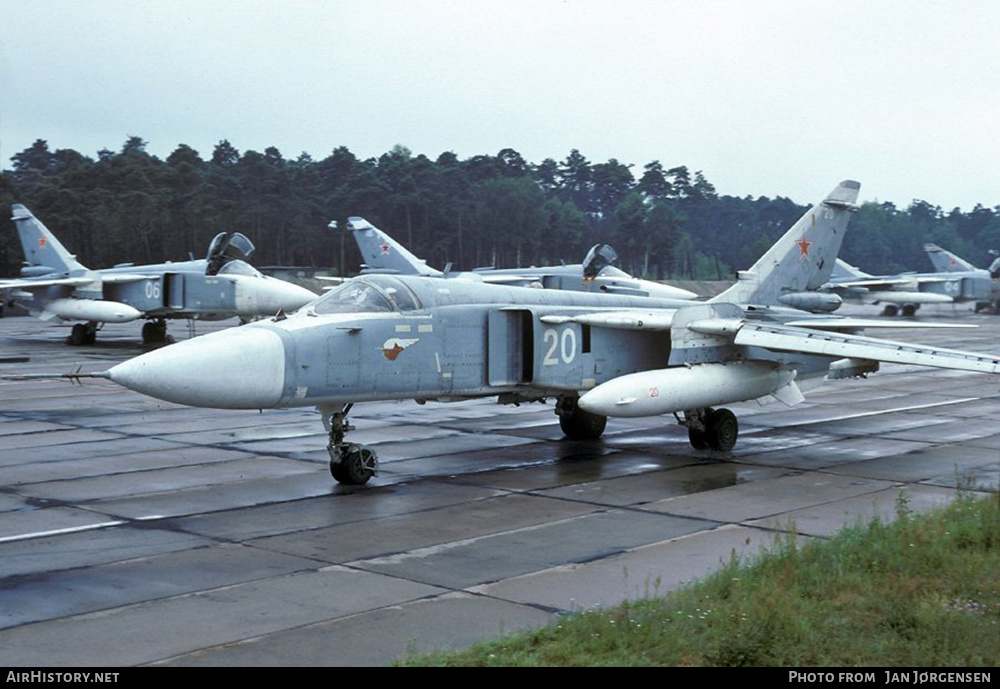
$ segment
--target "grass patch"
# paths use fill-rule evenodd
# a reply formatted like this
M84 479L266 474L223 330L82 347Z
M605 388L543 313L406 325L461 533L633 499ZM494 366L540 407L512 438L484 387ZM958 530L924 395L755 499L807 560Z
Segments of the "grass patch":
M918 517L911 513L904 493L897 505L896 519L889 523L877 518L844 529L831 538L800 545L794 535L783 538L768 552L744 564L734 559L711 577L665 596L625 602L617 607L565 616L551 627L476 645L466 650L403 658L398 665L439 666L846 666L989 667L1000 665L1000 492L979 500L966 494L942 510Z

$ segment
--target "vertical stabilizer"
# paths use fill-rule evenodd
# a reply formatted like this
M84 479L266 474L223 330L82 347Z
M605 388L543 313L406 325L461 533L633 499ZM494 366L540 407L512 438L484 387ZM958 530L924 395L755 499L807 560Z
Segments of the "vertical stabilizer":
M971 272L977 270L975 266L951 252L947 251L936 245L931 243L924 244L924 249L934 267L935 271L947 273L952 272Z
M353 235L362 256L362 260L368 272L382 272L409 275L418 275L440 277L443 273L428 266L425 261L417 257L387 234L359 216L348 218L347 228Z
M738 283L710 301L743 304L778 305L782 293L814 290L828 282L841 246L851 211L855 211L860 186L859 182L847 180L842 182L822 201L808 211L747 271L740 271Z
M12 204L12 217L17 229L26 261L31 267L49 267L53 273L67 273L78 270L85 270L84 266L76 261L75 255L69 253L45 225L40 221L22 204Z

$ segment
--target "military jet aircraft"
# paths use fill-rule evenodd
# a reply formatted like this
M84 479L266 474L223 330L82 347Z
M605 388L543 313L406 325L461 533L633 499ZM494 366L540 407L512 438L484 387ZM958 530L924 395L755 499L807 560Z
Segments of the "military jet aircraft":
M995 314L1000 313L1000 256L995 258L988 269L980 269L955 254L929 242L923 246L932 264L937 271L959 281L958 296L954 301L976 301L975 311L990 311ZM998 254L994 249L991 254Z
M1000 283L992 277L990 271L977 269L967 262L933 244L928 244L924 247L938 272L874 276L864 272L838 258L830 281L821 288L822 292L835 294L846 300L864 304L884 304L884 315L894 316L901 312L905 316L913 316L922 304L976 302L977 309L989 307L996 309L1000 295ZM994 264L1000 277L1000 258Z
M594 245L581 264L511 269L476 269L472 271L451 272L450 268L443 272L430 267L389 235L362 218L350 217L346 229L351 232L364 260L362 274L381 273L457 278L496 284L527 286L540 286L545 288L633 295L672 299L693 299L697 297L695 293L676 287L633 277L612 265L617 259L617 253L607 244Z
M407 275L372 275L353 278L288 318L278 317L184 341L92 374L156 398L193 406L241 409L317 406L329 433L330 471L339 483L364 484L378 471L374 449L347 442L348 416L354 402L400 399L452 401L491 395L506 403L554 398L562 431L571 438L598 438L604 431L607 417L672 414L687 429L692 446L731 450L739 436L736 415L719 405L771 397L791 405L803 400L802 390L827 380L867 375L877 370L881 361L1000 373L1000 357L863 337L857 331L868 326L900 326L893 322L811 314L775 304L790 290L806 290L827 282L860 186L847 180L801 218L732 288L706 303L611 294L537 289Z
M101 270L90 270L78 262L43 223L21 204L13 204L12 212L26 260L21 278L0 280L0 294L5 302L17 304L42 320L84 321L73 326L68 342L73 345L92 344L101 324L147 319L142 330L143 341L149 343L166 342L166 319L218 320L238 316L243 319L274 315L280 310L294 311L317 297L305 288L260 273L245 261L254 250L252 242L240 233L221 233L215 237L205 259L152 265L123 265Z

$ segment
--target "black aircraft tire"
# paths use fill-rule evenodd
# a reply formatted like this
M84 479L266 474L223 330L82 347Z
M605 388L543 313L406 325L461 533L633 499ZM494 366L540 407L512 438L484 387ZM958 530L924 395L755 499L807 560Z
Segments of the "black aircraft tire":
M142 339L145 344L158 344L167 342L167 328L165 322L161 322L147 321L142 328Z
M351 446L339 465L339 470L333 475L339 482L349 485L364 485L374 476L376 463L375 452L366 446ZM335 472L334 465L331 465L331 472Z
M599 438L603 433L606 427L607 417L590 413L577 407L573 410L572 414L559 415L560 426L565 436L571 439L591 440Z
M719 409L714 411L708 416L706 438L711 449L718 451L729 451L735 446L738 436L738 422L736 416L729 409Z
M694 449L705 449L709 446L706 438L706 434L704 431L689 427L688 430L689 442Z
M892 317L897 315L898 309L895 305L885 305L883 315Z
M78 346L93 343L94 339L90 339L86 324L78 323L72 326L71 334L68 339L68 343L74 346Z
M344 466L343 462L335 462L331 460L329 467L331 475L337 483L347 483L347 478L346 474L344 471Z

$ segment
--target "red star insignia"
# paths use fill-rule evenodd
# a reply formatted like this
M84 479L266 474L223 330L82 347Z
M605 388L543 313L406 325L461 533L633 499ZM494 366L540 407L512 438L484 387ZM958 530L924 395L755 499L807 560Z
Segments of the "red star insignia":
M388 255L390 250L390 245L386 244L388 243L384 243L380 246L381 252L384 255Z
M950 260L950 266L954 267L957 266L957 261L953 258L951 259Z
M38 242L39 248L44 248L46 245L46 241L45 237L39 237Z
M800 258L809 256L809 248L813 243L806 239L805 234L801 239L794 242L800 249Z

